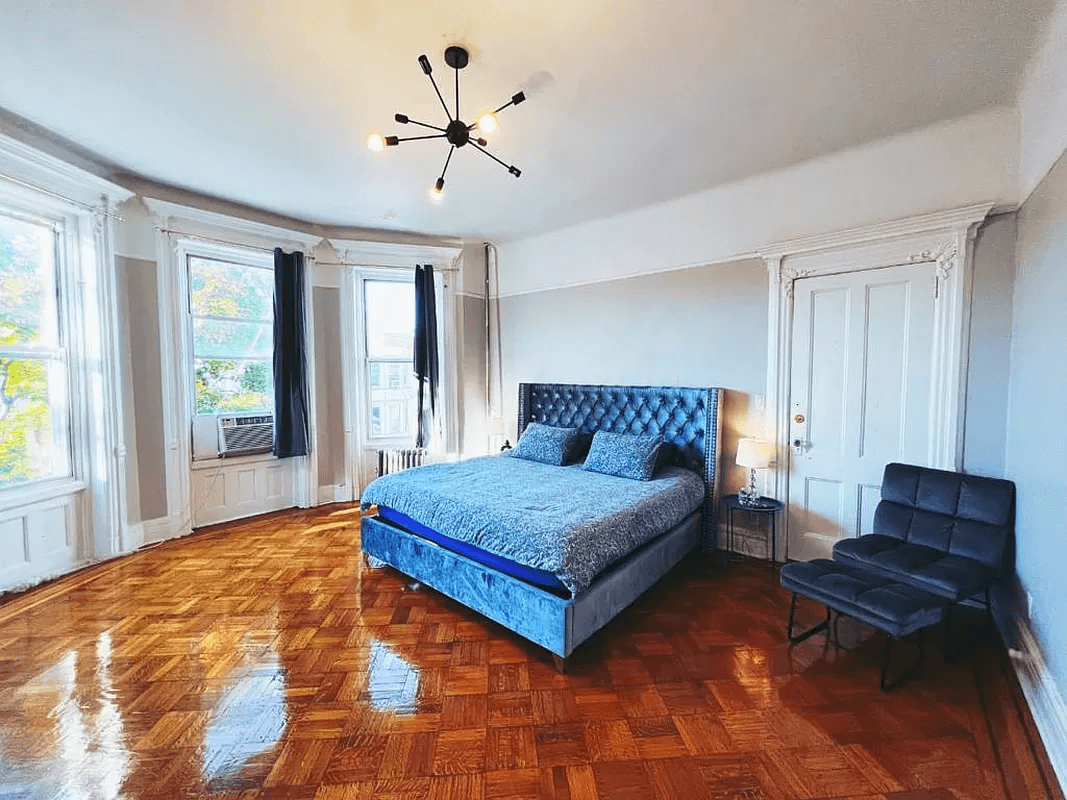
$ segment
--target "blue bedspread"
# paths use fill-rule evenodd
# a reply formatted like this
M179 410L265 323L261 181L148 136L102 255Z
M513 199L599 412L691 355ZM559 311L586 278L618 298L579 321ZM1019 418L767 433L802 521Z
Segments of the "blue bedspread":
M361 500L394 509L443 534L520 563L555 574L566 587L576 594L588 587L599 572L637 547L674 527L702 505L705 489L702 479L691 471L674 467L663 468L651 481L638 481L586 471L577 466L559 467L507 456L488 456L454 463L429 465L386 475L367 485Z

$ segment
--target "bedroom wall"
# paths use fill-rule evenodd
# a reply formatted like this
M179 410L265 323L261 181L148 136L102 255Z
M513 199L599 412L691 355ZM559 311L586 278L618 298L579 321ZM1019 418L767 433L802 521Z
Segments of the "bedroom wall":
M1005 442L1007 434L1008 376L1011 362L1012 296L1015 271L1016 218L1014 213L993 216L979 229L975 243L969 356L964 437L964 470L970 473L998 477L1005 477Z
M340 329L341 289L330 286L314 286L312 294L314 313L314 338L316 395L315 399L316 437L314 447L317 457L317 471L321 497L324 487L342 486L345 482L345 452L343 379Z
M1067 428L1063 423L1067 394L1067 356L1063 355L1067 334L1067 190L1067 152L1063 154L1019 211L1014 293L1013 346L1010 379L1006 473L1018 486L1016 530L1017 546L1017 572L1023 586L1033 598L1030 625L1038 635L1048 666L1062 692L1067 686L1067 583L1063 579L1063 566L1067 561L1067 527L1061 503L1067 496Z
M500 245L500 296L736 259L775 242L801 236L826 233L986 201L1013 208L1017 202L1019 145L1018 111L1013 107L995 109L907 133L650 207L540 236Z
M724 413L723 473L728 491L735 491L745 480L744 471L732 465L738 437L760 431L762 419L755 406L764 391L766 374L768 278L762 260L747 260L521 294L500 299L502 361L509 437L515 442L517 384L530 381L672 385L717 386L727 389Z

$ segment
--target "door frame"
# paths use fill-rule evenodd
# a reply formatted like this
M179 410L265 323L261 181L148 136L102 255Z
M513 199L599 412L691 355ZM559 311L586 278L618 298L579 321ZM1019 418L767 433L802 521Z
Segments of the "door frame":
M769 288L766 411L777 453L784 454L788 448L795 281L803 278L863 271L893 266L931 262L936 264L936 284L930 406L930 445L925 466L958 471L962 466L974 244L978 229L994 207L991 202L874 225L779 243L757 251L768 271ZM769 489L776 498L789 498L789 459L778 457L769 472ZM778 544L788 560L789 519L788 502Z

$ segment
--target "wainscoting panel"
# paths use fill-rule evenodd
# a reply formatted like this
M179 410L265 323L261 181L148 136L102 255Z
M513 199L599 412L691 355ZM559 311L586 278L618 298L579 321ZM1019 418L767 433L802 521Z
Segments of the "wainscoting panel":
M291 507L295 504L293 459L258 458L199 463L192 470L192 516L194 528Z
M76 494L65 494L53 499L4 511L0 516L0 591L24 587L69 571L78 565L76 525L74 511Z

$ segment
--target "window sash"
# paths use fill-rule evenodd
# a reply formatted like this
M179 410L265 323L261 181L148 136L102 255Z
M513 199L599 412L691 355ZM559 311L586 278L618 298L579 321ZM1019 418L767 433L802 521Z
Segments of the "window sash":
M0 493L16 490L30 485L73 477L73 459L70 423L69 394L69 374L68 361L64 353L54 354L38 354L14 353L14 348L6 347L0 351L0 358L24 361L36 361L44 365L46 398L49 414L49 426L45 432L49 438L49 456L47 460L50 465L48 470L30 477L6 481L0 476ZM30 433L38 433L41 429L34 428Z
M43 287L43 304L37 323L39 341L21 341L0 345L0 359L38 362L44 367L44 385L48 424L46 428L34 425L31 418L20 428L34 436L44 433L48 438L47 455L30 453L30 459L47 468L37 474L11 480L0 479L0 495L8 496L15 492L24 492L26 487L74 477L75 460L73 450L72 416L70 404L71 386L71 366L66 337L70 310L66 294L73 288L62 242L67 229L67 222L6 205L0 206L0 216L40 228L50 241L42 250L37 268L47 273ZM9 457L24 458L25 450L17 448Z
M259 270L266 273L273 273L273 266L246 263L240 260L186 253L190 348L190 365L192 406L194 415L219 414L261 413L272 409L274 392L272 368L273 354L273 304L268 304L265 309L266 317L244 316L234 316L222 314L198 313L194 297L193 280L199 266L197 262L207 262L209 267L230 268L241 270ZM198 392L198 364L206 361L233 362L237 364L262 363L267 367L267 393L272 401L254 407L231 409L216 406L209 402L211 394ZM257 330L265 331L272 344L268 352L263 352L261 337L255 339L261 346L242 354L225 353L225 345L206 345L197 343L197 323L202 321L233 324L233 333L242 330L249 332ZM223 404L232 395L231 388L221 385L209 385L208 390L220 392ZM264 393L241 387L251 394Z

